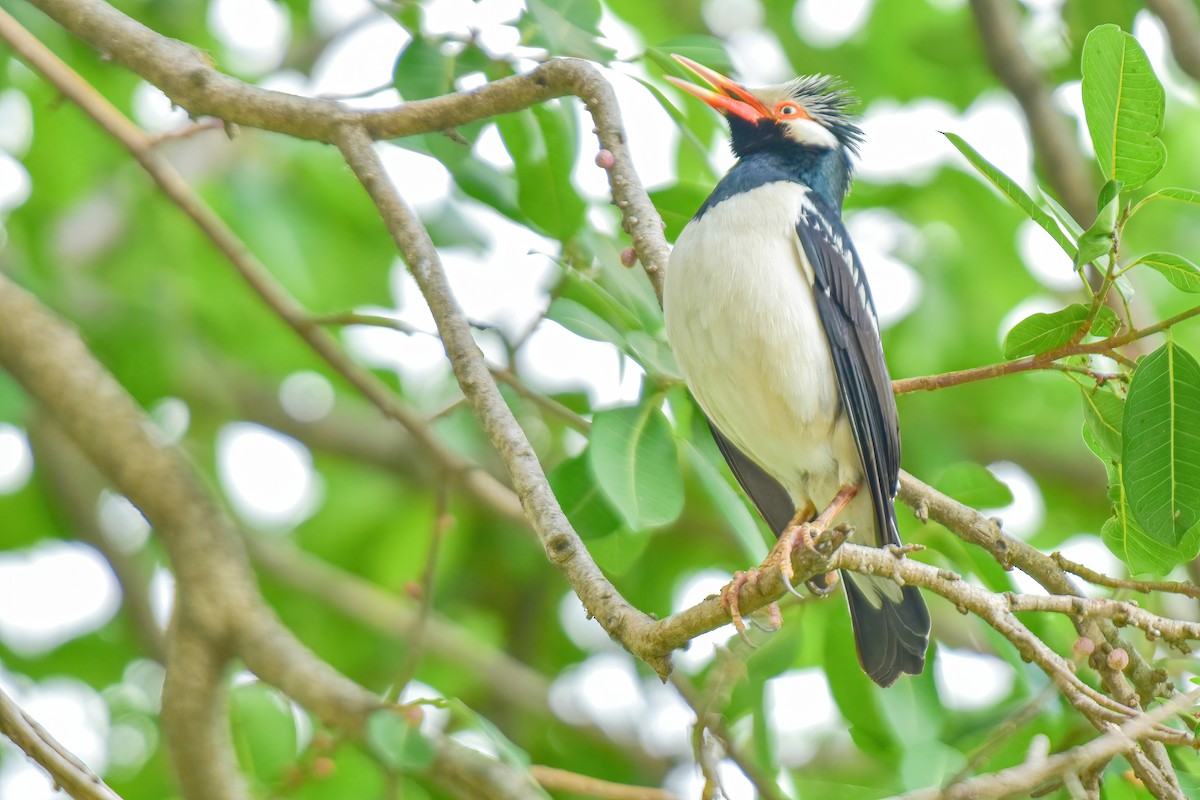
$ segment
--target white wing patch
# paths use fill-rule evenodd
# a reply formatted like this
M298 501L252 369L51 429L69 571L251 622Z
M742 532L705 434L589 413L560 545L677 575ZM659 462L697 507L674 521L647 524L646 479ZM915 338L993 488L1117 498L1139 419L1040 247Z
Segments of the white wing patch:
M865 277L862 273L858 259L848 246L844 238L831 224L824 214L810 201L807 191L801 201L800 212L800 221L822 234L826 240L830 242L850 273L855 284L860 304L866 311L876 332L879 333L879 324L873 304L868 295L868 286ZM803 258L811 283L813 279L808 260ZM830 287L825 287L824 294L830 295Z

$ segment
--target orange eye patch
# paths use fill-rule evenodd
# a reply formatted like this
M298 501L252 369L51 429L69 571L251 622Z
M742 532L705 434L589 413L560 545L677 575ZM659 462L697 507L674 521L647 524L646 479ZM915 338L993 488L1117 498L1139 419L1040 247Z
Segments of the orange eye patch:
M811 119L811 117L804 108L793 101L782 101L775 106L774 111L774 116L778 119Z

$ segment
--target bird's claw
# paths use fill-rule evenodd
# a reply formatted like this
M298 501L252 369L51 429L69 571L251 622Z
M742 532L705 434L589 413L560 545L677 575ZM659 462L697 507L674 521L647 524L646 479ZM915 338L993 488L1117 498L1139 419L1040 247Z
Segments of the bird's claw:
M807 587L814 595L820 597L826 597L834 591L839 579L837 572L831 572L824 575L816 576L805 583Z
M747 645L755 647L746 634L746 625L740 610L740 592L747 583L757 585L759 578L759 571L756 567L747 571L736 571L732 581L723 588L720 594L720 606L728 611L731 620L738 634Z
M794 588L793 582L795 574L792 561L793 554L798 549L802 548L809 551L815 551L815 546L813 537L814 527L807 523L790 526L784 530L768 558L767 563L775 563L778 567L783 581L789 592L801 600L805 599L801 593Z
M782 626L782 616L778 603L772 602L766 608L768 621L767 625L761 622L753 615L749 619L752 625L761 631L768 633L773 633L778 631Z

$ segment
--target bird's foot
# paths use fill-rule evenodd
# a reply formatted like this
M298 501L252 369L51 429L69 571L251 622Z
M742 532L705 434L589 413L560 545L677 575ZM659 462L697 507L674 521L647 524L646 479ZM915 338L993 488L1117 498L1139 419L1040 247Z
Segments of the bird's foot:
M838 572L831 572L823 575L814 576L806 582L806 586L816 597L825 597L834 592L839 579Z
M722 589L720 595L720 606L727 611L738 634L749 646L755 647L746 634L746 623L740 611L740 592L748 583L755 586L759 583L760 571L758 567L745 571L736 571L733 580ZM767 606L768 626L762 626L751 618L753 624L771 631L778 630L782 623L781 613L776 602Z
M795 573L792 562L794 553L799 549L815 551L814 534L820 531L810 523L803 523L792 525L785 529L764 564L774 564L779 570L784 583L789 592L800 599L805 599L793 586L793 581Z

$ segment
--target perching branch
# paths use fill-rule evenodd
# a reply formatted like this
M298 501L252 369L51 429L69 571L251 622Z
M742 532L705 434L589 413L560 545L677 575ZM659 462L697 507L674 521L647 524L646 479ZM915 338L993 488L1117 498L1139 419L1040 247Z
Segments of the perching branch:
M551 60L527 75L501 80L474 92L456 94L380 112L355 112L329 101L293 97L248 86L215 71L198 50L161 37L96 0L36 0L36 4L78 36L156 84L193 115L212 113L229 124L247 125L337 144L373 200L429 303L459 383L508 469L523 509L551 561L560 567L581 599L615 639L663 673L669 670L669 653L699 633L725 623L728 617L714 599L658 622L627 603L599 571L557 504L530 444L504 402L449 288L429 235L382 171L372 140L439 130L569 94L581 96L594 116L601 145L615 156L609 174L615 202L659 296L667 250L659 219L630 164L617 108L607 84L589 64L571 60ZM214 663L220 664L224 648L243 656L250 667L334 725L355 734L376 702L373 696L339 676L298 644L258 599L238 545L226 559L233 568L233 598L216 602L215 609L235 607L240 615L206 614L209 601L198 578L215 566L196 549L216 530L221 547L236 539L222 515L209 508L203 492L186 485L180 512L199 514L199 527L171 526L171 510L136 491L129 497L152 506L147 516L168 521L164 535L180 573L181 603L193 604L194 622ZM1097 728L1137 713L1136 698L1118 674L1102 673L1116 702L1080 682L1066 662L1020 625L1005 597L971 587L951 574L881 551L848 547L836 552L798 553L795 566L798 578L839 566L885 574L928 588L978 613L1032 658ZM364 394L383 406L370 384L347 375L343 357L294 300L279 290L266 271L147 149L144 133L108 118L110 132L124 142L165 191L205 231L267 304ZM1058 564L1036 551L1026 552L973 512L954 509L950 500L905 476L905 499L1010 564L1019 565L1058 595L1079 593ZM1173 772L1153 740L1188 741L1182 733L1159 727L1131 725L1128 733L1142 738L1144 753L1128 755L1139 775L1161 797L1172 796ZM137 483L121 471L133 469L127 461L98 452L96 434L62 421L120 487ZM1068 599L1057 607L1036 609L1082 616L1079 626L1115 638L1111 624L1094 621L1116 606L1083 607ZM748 612L784 594L777 575L743 590L742 608ZM15 375L35 397L53 393L38 378L36 364L22 362L17 351ZM106 115L85 92L70 96L100 119ZM0 283L0 313L5 299L22 304L20 291ZM527 775L485 780L494 793L509 778L524 786ZM151 459L152 464L179 478L179 465ZM22 338L13 347L45 352L36 342ZM92 411L87 423L106 423L103 411ZM37 317L37 309L17 308L26 317ZM450 461L460 472L475 474L469 467ZM1005 368L999 375L1037 367ZM1160 620L1139 617L1153 628ZM0 362L7 354L0 338Z

